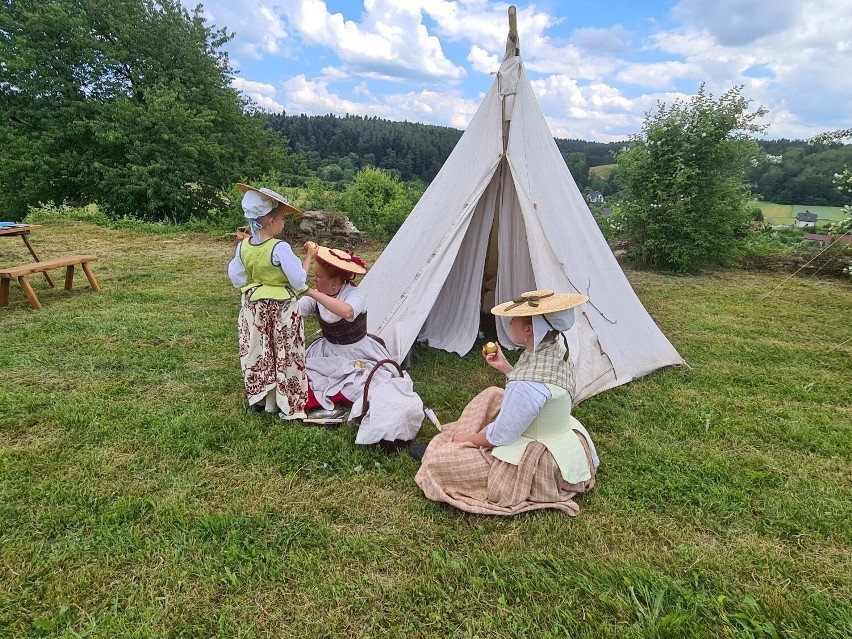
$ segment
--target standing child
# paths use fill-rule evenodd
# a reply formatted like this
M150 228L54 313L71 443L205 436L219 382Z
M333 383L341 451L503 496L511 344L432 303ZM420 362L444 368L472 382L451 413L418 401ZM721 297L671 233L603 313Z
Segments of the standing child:
M235 255L228 267L228 274L233 285L243 293L238 321L240 363L249 404L254 411L274 413L287 420L303 418L308 386L305 368L303 325L298 303L298 295L306 290L307 271L288 243L275 238L285 226L285 211L300 213L283 196L269 189L237 184L237 188L243 193L242 206L252 236L237 244Z

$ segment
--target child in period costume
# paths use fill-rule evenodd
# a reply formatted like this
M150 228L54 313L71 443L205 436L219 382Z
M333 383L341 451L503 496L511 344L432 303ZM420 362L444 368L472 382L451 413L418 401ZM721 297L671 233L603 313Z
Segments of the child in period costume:
M589 433L571 414L574 385L573 365L567 350L567 340L563 334L564 347L557 337L574 324L574 307L589 300L584 295L556 294L549 291L530 291L513 301L493 307L492 314L510 317L511 340L525 348L514 368L509 364L498 345L495 353L482 352L489 365L507 374L506 390L493 387L483 391L468 404L457 422L443 426L441 433L431 440L422 457L422 464L415 478L427 498L448 503L467 512L479 514L510 515L543 508L555 508L572 517L580 512L574 497L593 488L599 460Z
M348 416L350 420L362 418L355 442L359 444L377 444L388 450L406 446L416 436L423 418L423 405L408 376L398 377L395 368L388 366L377 369L369 386L369 415L364 415L363 400L365 382L376 363L391 357L380 339L367 333L367 304L354 282L354 278L366 272L364 263L350 251L329 248L307 243L306 266L315 258L315 287L308 290L299 302L301 315L317 315L323 337L311 344L306 353L306 363L310 389L307 410L319 409L309 417L320 419L324 416L341 421Z
M303 323L299 312L298 295L306 290L307 268L292 251L290 244L275 238L284 228L286 212L300 213L283 196L269 189L237 184L237 188L244 193L242 206L252 236L237 244L235 255L228 267L228 274L233 285L243 293L238 321L240 362L246 391L251 408L257 412L277 413L282 419L300 419L305 417L304 407L307 400L307 379L305 371Z

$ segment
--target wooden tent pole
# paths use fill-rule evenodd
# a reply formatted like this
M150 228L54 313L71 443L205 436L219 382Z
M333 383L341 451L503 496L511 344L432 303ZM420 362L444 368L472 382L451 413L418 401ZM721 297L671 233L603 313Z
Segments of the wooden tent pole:
M515 6L511 5L508 9L509 23L509 30L507 46L507 56L513 46L514 50L513 55L517 56L520 55L518 43L517 18L517 11Z

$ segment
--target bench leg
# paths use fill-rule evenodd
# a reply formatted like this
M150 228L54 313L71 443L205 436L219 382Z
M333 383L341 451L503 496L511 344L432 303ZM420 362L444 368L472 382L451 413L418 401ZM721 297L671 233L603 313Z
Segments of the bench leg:
M28 281L26 276L19 276L18 280L23 291L34 309L41 310L42 306L35 293Z
M87 278L89 282L91 289L96 292L100 291L100 288L92 270L89 263L82 263L82 267Z
M66 273L64 290L70 290L72 289L74 274L75 267L73 264L66 267Z
M2 278L0 281L0 307L7 307L9 299L9 289L11 278Z

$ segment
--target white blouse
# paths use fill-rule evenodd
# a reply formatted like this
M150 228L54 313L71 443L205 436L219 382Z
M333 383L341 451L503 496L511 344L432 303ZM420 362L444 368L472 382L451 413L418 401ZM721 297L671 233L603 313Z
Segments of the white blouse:
M351 322L367 309L366 300L357 288L346 282L335 297L338 300L344 302L352 307L353 311L352 318L346 320ZM307 296L304 296L299 299L299 308L300 312L303 316L310 315L319 315L322 320L328 323L333 323L344 319L329 310L312 298Z
M507 445L518 439L534 420L544 405L551 397L550 390L543 383L527 381L509 381L506 386L500 413L495 421L488 425L486 432L486 439L494 446Z

